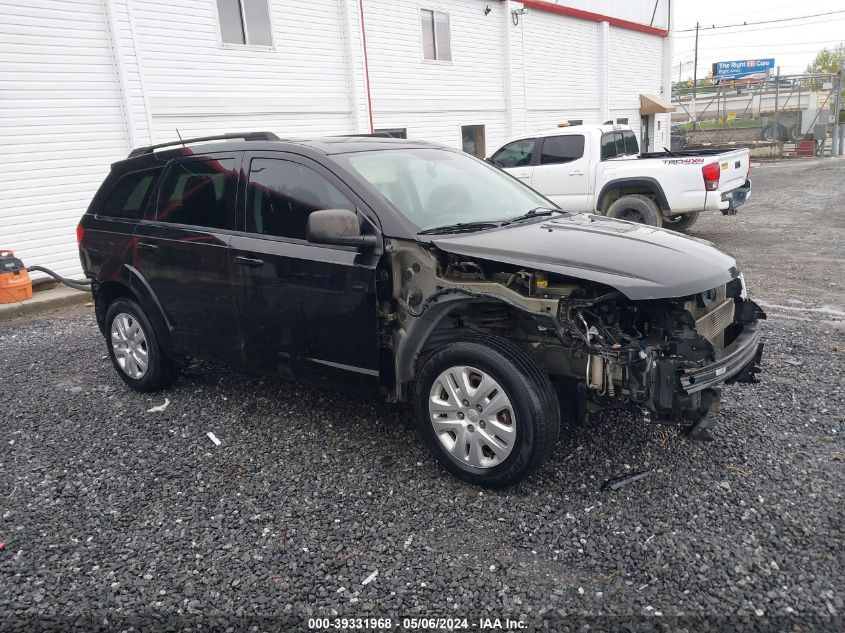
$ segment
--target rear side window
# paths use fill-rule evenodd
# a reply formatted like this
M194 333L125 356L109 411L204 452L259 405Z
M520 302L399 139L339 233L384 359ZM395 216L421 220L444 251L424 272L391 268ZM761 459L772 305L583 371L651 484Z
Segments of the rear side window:
M355 209L354 204L328 180L316 171L302 164L288 160L256 158L251 161L247 197L247 215L246 230L253 233L305 240L308 216L315 210L335 208Z
M585 137L582 135L568 135L564 136L555 136L545 138L543 142L540 162L542 165L567 163L583 157Z
M636 137L632 131L624 131L623 135L625 150L625 155L635 155L639 153L638 143Z
M507 168L525 166L529 166L532 160L536 139L522 139L509 143L496 152L491 158L492 163L499 167Z
M601 141L601 160L605 160L616 156L616 149L614 133L612 132L602 134Z
M162 167L125 174L119 179L108 195L98 211L98 215L106 217L126 219L140 219L155 183L162 171Z
M231 211L237 180L234 170L234 159L225 158L210 160L200 160L175 163L164 177L159 198L157 221L182 224L211 228L233 229L234 225Z

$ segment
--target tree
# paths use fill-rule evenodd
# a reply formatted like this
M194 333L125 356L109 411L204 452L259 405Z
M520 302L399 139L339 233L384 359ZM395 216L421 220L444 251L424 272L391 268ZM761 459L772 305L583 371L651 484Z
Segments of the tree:
M829 73L834 74L839 72L839 67L845 60L845 43L840 43L831 49L823 48L816 56L813 62L807 68L806 73Z

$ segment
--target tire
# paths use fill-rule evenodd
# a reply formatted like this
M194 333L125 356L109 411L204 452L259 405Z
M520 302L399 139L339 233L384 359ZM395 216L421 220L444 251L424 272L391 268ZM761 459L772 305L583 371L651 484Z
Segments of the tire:
M662 214L656 202L647 196L638 194L630 194L622 197L611 204L606 213L607 217L625 220L644 224L657 227L662 226Z
M680 232L685 231L691 227L697 220L701 212L695 212L688 214L668 217L663 219L663 227Z
M763 128L760 133L760 137L762 140L775 141L785 141L787 137L787 130L781 123L772 123Z
M556 442L560 429L560 411L555 393L547 377L533 359L509 341L494 336L474 336L444 345L429 356L417 375L413 402L419 430L432 452L443 467L455 475L472 484L495 488L513 485L537 469ZM445 384L451 375L457 379L447 394ZM475 406L492 407L477 414ZM441 417L436 431L434 416ZM464 395L470 406L463 406ZM456 383L466 387L454 389Z
M141 307L134 301L124 298L119 298L109 305L105 321L105 336L110 358L118 374L124 382L136 391L145 392L157 391L172 384L178 374L178 366L164 354L151 323ZM145 361L146 367L141 366Z

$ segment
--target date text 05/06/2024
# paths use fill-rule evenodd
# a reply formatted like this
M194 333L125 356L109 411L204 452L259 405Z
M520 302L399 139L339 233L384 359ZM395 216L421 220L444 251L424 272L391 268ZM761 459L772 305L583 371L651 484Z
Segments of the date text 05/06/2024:
M361 618L352 617L348 618L308 618L308 628L314 630L353 630L357 629L378 630L393 630L396 626L403 630L448 630L452 631L469 630L495 631L522 630L527 627L527 623L520 620L513 620L509 618L483 617L473 621L467 618L441 617L410 617L398 619L388 618Z

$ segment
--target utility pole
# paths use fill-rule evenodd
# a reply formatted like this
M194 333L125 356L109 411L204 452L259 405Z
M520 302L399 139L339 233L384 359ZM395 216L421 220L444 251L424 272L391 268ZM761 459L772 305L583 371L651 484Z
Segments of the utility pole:
M834 117L831 152L831 156L835 156L842 155L842 144L839 137L840 131L839 116L841 95L843 80L843 66L840 62L838 75L835 90L836 88L834 111Z
M695 100L696 93L697 73L698 49L699 23L697 21L695 29L695 47L694 58L693 81L693 100Z
M699 25L697 20L695 30L695 48L694 57L693 80L692 103L693 129L695 128L695 124L697 120L697 105L696 101L697 83L698 45Z

